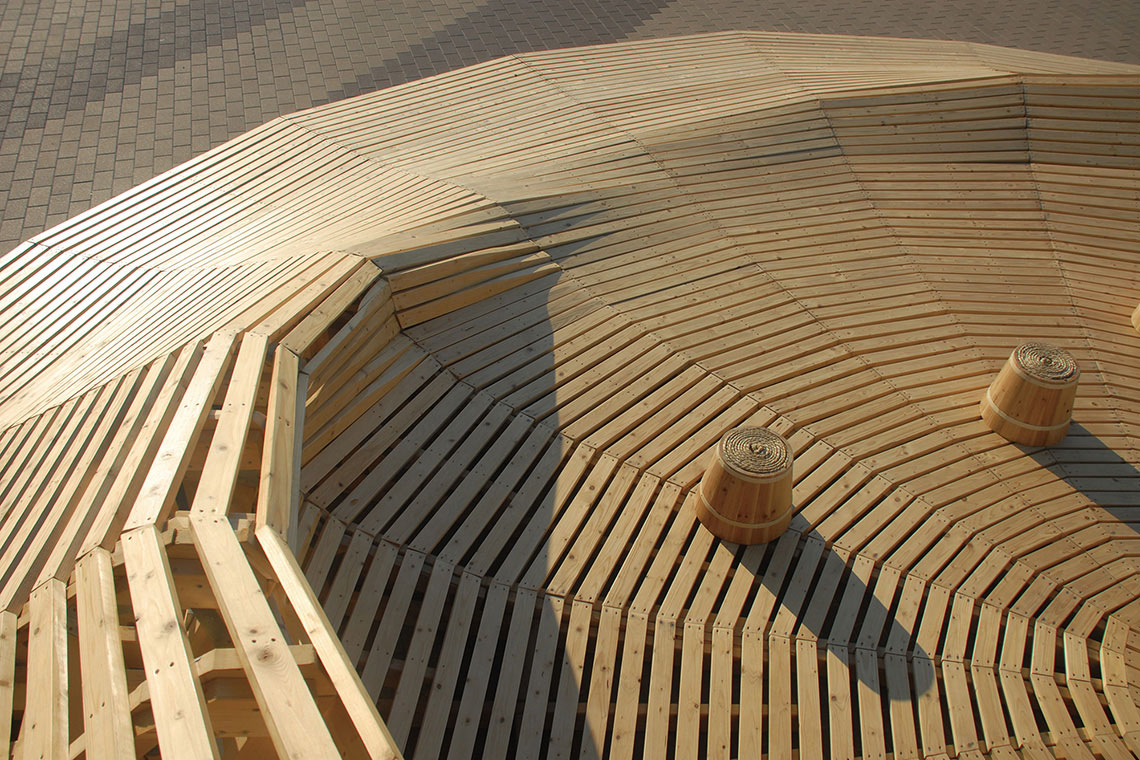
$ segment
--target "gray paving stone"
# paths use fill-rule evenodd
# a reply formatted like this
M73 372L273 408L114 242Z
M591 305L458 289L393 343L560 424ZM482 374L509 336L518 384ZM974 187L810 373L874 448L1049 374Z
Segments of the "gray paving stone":
M515 52L734 29L877 35L963 40L1139 64L1140 3L1130 0L1005 0L961 0L951 4L872 0L529 0L387 0L382 4L360 0L10 0L0 4L0 198L0 255L60 218L59 207L71 215L278 115ZM45 190L51 207L30 203L32 188Z

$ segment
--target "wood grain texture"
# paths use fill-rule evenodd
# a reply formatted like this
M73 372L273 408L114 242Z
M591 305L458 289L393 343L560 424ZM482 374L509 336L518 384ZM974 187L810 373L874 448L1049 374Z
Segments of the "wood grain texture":
M51 756L642 757L1125 757L1140 751L1140 339L1134 327L1140 284L1140 68L950 42L740 32L512 56L278 119L43 235L0 261L0 602L0 716L19 756ZM698 487L719 437L737 427L765 427L785 439L793 455L790 526L778 539L746 548L713 536L697 519ZM1014 346L1031 340L1063 347L1082 372L1067 434L1048 449L1011 444L980 419L980 402Z

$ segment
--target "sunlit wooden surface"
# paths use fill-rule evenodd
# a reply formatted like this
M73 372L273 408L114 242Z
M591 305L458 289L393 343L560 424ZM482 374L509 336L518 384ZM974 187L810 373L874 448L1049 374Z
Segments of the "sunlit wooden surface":
M949 42L735 33L515 56L278 119L25 244L0 261L0 723L0 743L20 757L647 757L1130 757L1140 749L1140 338L1129 319L1140 301L1140 68ZM744 548L717 539L696 521L693 501L711 449L726 429L767 426L795 449L794 519L777 542ZM1047 450L1011 445L979 419L979 401L1015 345L1032 339L1065 348L1082 373L1068 437Z

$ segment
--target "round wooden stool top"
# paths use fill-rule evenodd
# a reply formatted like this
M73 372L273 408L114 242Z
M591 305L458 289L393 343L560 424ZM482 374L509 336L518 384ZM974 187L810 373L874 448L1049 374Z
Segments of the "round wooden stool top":
M981 418L996 432L1009 440L1031 446L1051 445L1063 439L1069 427L1080 371L1072 355L1060 348L1045 343L1029 342L1016 347L991 385L981 403Z
M697 515L708 529L719 537L732 542L749 544L771 541L785 531L792 516L792 475L793 453L787 441L774 432L758 427L745 427L731 430L720 439L700 484L697 505Z

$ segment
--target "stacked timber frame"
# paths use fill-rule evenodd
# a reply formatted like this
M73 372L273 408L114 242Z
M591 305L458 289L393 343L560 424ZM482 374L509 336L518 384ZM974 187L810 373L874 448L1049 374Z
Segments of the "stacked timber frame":
M0 260L0 716L0 745L14 757L526 757L699 758L1129 757L1140 751L1140 336L1128 321L1140 297L1140 68L957 43L740 33L514 56L276 120L28 242ZM721 434L744 425L781 434L795 453L792 525L776 542L744 548L713 537L695 518L696 487ZM1014 345L1031 339L1064 347L1081 366L1070 434L1049 450L1017 446L990 431L978 416L979 400Z

